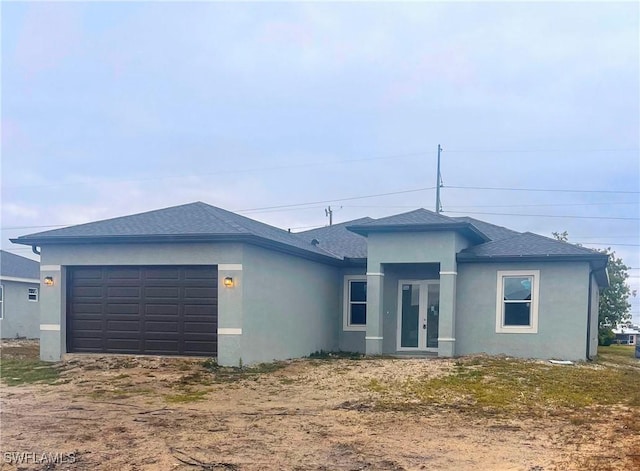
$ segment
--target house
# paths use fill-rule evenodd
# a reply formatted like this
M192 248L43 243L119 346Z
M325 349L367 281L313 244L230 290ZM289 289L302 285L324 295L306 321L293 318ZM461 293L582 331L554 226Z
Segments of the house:
M39 306L40 273L39 262L0 250L0 338L38 338L40 333L39 322L40 311Z
M526 357L583 360L597 353L598 290L607 286L607 255L528 232L522 233L467 217L453 218L422 209L379 219L366 218L295 234L201 202L189 204L18 237L11 241L41 250L41 277L50 283L41 292L41 358L56 361L66 352L93 352L215 356L221 365L236 365L304 356L316 351L346 350L374 354L455 356L481 352Z
M640 344L640 327L632 325L622 325L612 330L615 335L615 343L619 344L628 345L636 345Z

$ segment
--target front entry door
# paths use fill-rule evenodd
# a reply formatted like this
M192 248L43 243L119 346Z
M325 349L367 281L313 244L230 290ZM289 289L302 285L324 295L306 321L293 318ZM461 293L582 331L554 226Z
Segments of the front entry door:
M401 280L399 283L398 306L397 351L437 351L438 345L439 299L439 280Z

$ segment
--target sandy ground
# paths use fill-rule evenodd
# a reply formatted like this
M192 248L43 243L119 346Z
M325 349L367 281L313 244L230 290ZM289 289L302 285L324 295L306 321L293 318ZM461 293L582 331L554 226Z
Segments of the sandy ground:
M142 357L86 356L66 360L60 384L1 387L2 470L210 470L217 469L250 470L278 469L307 470L518 470L532 471L582 469L585 461L603 463L595 469L624 469L631 461L624 456L626 435L619 433L612 421L586 426L557 419L507 419L470 416L451 408L380 411L374 407L378 397L371 379L429 377L446 373L453 363L449 360L402 359L290 361L277 371L219 378L214 383L199 361ZM6 452L74 453L74 463L8 465Z

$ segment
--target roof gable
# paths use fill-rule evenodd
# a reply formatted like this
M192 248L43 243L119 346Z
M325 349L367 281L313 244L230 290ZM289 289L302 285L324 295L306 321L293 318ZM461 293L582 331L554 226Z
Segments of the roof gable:
M39 262L1 250L0 251L0 276L9 277L35 279L39 279L40 275L40 266Z

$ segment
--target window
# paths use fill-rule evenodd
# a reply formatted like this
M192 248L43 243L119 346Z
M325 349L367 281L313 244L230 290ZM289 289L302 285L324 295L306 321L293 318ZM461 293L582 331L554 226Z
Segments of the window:
M4 300L3 289L3 285L0 285L0 319L3 319L3 314Z
M33 302L37 302L38 300L38 288L28 288L28 300Z
M365 276L349 276L345 277L344 294L344 330L358 331L362 331L366 330L366 299L367 285Z
M497 278L497 300L496 333L537 333L538 327L538 293L539 271L534 269L529 271L498 271Z

